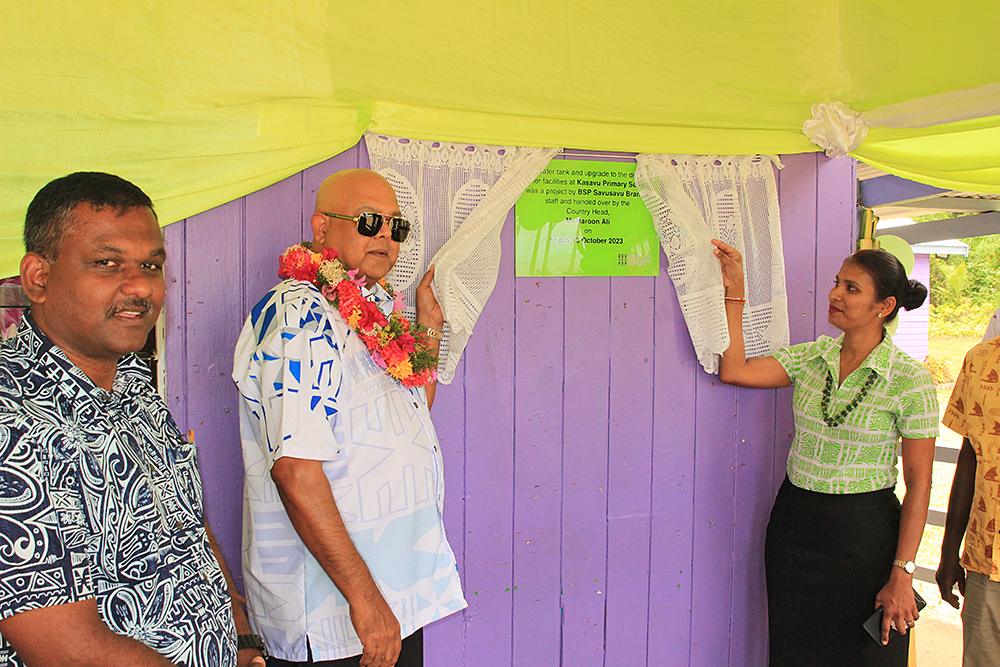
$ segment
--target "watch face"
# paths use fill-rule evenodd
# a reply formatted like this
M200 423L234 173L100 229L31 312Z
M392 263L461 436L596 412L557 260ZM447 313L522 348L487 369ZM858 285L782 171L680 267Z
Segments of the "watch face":
M910 574L912 574L915 572L916 566L914 562L912 561L907 561L905 565L905 571Z

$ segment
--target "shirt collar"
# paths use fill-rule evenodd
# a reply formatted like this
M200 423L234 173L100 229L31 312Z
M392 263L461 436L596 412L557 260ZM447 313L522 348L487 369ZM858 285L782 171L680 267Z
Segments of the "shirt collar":
M380 283L376 283L372 288L362 287L360 291L363 297L367 300L375 303L384 316L388 317L391 315L394 304L394 300Z
M884 332L882 341L872 351L864 361L859 368L870 368L884 378L888 378L891 370L892 364L895 359L897 350L888 333ZM842 333L819 355L825 360L835 378L839 372L840 353L843 345L844 334Z
M84 372L69 360L65 353L46 336L30 316L30 311L26 310L23 314L15 337L8 342L16 354L33 360L39 373L57 382L72 381L88 394L96 398L105 398L112 394L101 388L96 386ZM146 364L134 354L128 354L119 361L115 377L112 395L134 395L142 391L151 378L151 374Z

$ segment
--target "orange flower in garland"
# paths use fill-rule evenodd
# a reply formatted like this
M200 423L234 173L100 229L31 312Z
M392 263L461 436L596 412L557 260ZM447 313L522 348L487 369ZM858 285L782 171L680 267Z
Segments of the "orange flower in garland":
M335 251L324 248L322 253L312 252L310 243L303 242L287 249L279 258L279 277L312 282L338 311L351 328L355 330L370 352L374 362L407 387L424 386L436 380L438 357L416 336L427 330L421 324L412 324L395 309L387 318L375 304L365 299L361 292L365 280L357 278L357 270L347 270ZM401 307L402 301L383 278L379 283L394 301L394 308Z

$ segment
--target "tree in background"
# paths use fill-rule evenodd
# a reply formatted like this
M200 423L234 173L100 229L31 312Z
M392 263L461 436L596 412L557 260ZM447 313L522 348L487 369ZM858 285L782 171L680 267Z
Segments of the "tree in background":
M953 255L945 257L930 256L930 334L949 336L981 336L992 313L1000 303L1000 275L997 270L1000 265L1000 235L960 239L970 246L968 256Z

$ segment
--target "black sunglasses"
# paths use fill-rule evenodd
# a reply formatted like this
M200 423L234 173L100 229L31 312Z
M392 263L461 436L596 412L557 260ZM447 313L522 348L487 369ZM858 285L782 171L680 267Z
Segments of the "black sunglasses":
M372 212L365 212L356 217L333 213L319 212L329 217L353 221L357 223L357 232L363 236L373 237L379 232L384 222L388 221L392 241L400 243L405 242L410 230L410 222L404 218L398 217L386 218L380 214Z

